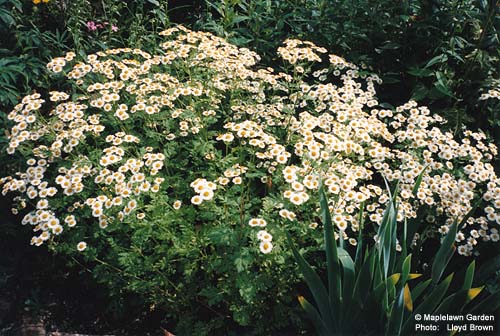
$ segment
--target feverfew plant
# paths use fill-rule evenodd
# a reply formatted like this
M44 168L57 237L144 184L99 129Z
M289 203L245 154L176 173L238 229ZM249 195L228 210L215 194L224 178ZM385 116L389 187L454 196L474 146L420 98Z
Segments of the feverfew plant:
M464 218L480 198L483 204L457 236L458 254L472 255L480 242L499 241L497 226L500 222L500 182L490 162L497 153L495 145L486 143L484 133L465 130L460 140L438 128L444 119L412 101L391 110L378 103L374 87L381 79L309 42L289 39L278 51L286 71L258 68L259 55L247 49L239 48L209 33L193 32L181 26L160 33L166 38L158 55L131 48L114 49L95 53L78 62L73 52L52 60L47 69L68 79L66 92L54 91L45 96L35 93L24 98L8 116L13 123L7 153L21 155L26 163L18 172L1 179L4 194L16 192L14 212L23 212L23 224L33 225L32 245L48 243L69 253L66 245L96 258L110 248L118 254L117 266L130 270L124 274L138 281L151 279L149 273L162 272L165 278L210 267L214 289L230 270L220 265L220 256L230 258L239 273L254 276L254 270L276 267L293 272L283 261L288 257L283 229L299 237L306 250L321 250L317 220L318 188L322 182L329 197L336 234L356 246L360 220L358 210L364 206L365 222L371 229L373 240L389 198L383 181L399 182L398 222L416 218L420 209L425 209L426 220L434 223L434 231L423 236L415 235L415 241L433 234L445 236L454 221ZM250 306L261 299L258 295L289 281L280 293L283 297L296 279L265 271L266 280L245 292L239 283L239 296ZM236 306L225 302L238 324L247 324L268 306L244 313ZM173 301L177 290L182 290L167 280L160 280ZM179 260L194 260L189 269L177 270ZM224 303L209 300L208 307ZM145 262L133 265L132 257Z

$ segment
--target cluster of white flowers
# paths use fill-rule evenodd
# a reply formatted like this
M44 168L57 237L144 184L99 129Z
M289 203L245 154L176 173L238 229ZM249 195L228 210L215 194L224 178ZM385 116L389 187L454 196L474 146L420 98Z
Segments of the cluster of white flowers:
M195 205L200 205L203 201L207 201L211 200L214 196L214 192L217 188L217 186L214 182L208 181L205 179L199 178L192 182L190 185L193 189L197 195L196 195L191 198L191 202Z
M500 84L498 84L497 87L490 89L485 93L482 94L479 99L482 100L491 99L491 98L500 100Z
M496 146L487 143L483 133L466 131L460 140L437 127L445 121L413 101L391 110L379 106L374 89L380 78L363 74L357 66L309 42L288 39L277 53L292 65L293 75L255 68L259 55L247 49L236 47L209 33L194 32L182 27L175 27L160 33L169 40L162 44L163 54L154 55L138 49L120 48L89 55L85 61L74 63L74 52L53 60L46 66L54 73L64 72L69 81L84 93L72 96L65 92L51 91L48 103L37 92L24 98L7 117L14 123L9 134L8 153L26 155L26 165L13 175L2 178L3 193L18 192L16 212L29 207L22 223L34 225L33 244L40 245L62 232L64 227L73 228L85 219L97 222L102 229L134 213L137 220L147 217L148 204L160 190L173 200L172 209L181 212L193 205L222 202L224 197L215 197L215 193L255 193L241 197L240 201L256 198L250 211L241 204L237 216L253 227L265 227L276 236L271 227L281 224L317 227L317 190L322 182L330 199L333 220L338 233L355 246L359 223L358 210L364 205L367 223L380 224L389 197L382 181L400 182L398 221L416 218L419 207L428 207L429 222L443 219L434 231L445 235L454 220L464 218L478 198L482 198L484 207L469 219L457 236L459 254L471 255L478 241L499 241L498 229L492 226L500 224L500 182L490 161L497 155ZM187 156L177 149L188 143L205 169L189 174L175 160ZM258 233L262 253L270 253L273 248L271 235L265 230ZM178 176L187 187L180 192L163 184L166 176ZM310 61L326 66L311 73ZM414 195L413 188L420 174L422 182ZM275 206L257 208L260 200L261 205L268 201ZM488 97L498 97L498 89L488 92ZM206 176L188 181L182 180L186 176ZM77 248L83 252L87 245L82 241ZM203 212L205 207L192 207ZM186 197L186 188L192 193Z
M260 230L257 234L257 238L258 238L260 242L259 247L261 252L265 254L267 254L271 252L273 248L272 241L272 235L268 233L268 232L264 230Z

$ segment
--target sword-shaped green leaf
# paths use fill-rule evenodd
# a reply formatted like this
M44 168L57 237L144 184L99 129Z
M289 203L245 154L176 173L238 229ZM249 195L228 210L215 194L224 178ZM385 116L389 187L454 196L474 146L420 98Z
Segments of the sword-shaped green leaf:
M359 222L358 228L359 232L358 237L356 250L355 261L356 270L360 270L363 260L363 240L364 218L364 203L365 202L361 203L358 215L358 224Z
M405 259L403 263L402 270L401 279L400 288L403 288L409 278L410 273L411 261L411 254L405 258Z
M418 299L425 290L430 284L432 280L430 279L418 284L412 291L412 298L414 302Z
M336 309L332 311L332 315L337 321L340 314L340 308L339 299L342 295L341 288L341 273L340 264L336 242L334 236L334 232L326 194L324 190L323 182L321 183L319 189L320 206L321 216L324 228L325 249L327 265L328 285L328 289L330 304L331 307Z
M353 287L354 289L355 275L355 265L351 257L346 250L338 248L339 259L342 265L343 269L343 288L344 298L347 293L349 297L352 297Z
M500 290L495 292L485 299L481 301L470 309L470 313L475 315L486 314L490 314L500 308Z
M396 288L395 283L397 283L397 281L395 282L391 279L387 279L386 283L387 293L387 299L388 304L391 304L395 298L396 296ZM400 277L398 275L398 281Z
M447 234L443 240L440 247L437 252L432 265L431 276L433 285L436 285L439 281L454 252L456 248L454 244L457 232L458 223L456 219L452 225Z
M349 312L353 299L353 291L355 283L355 266L353 261L351 257L345 249L339 248L338 251L339 259L343 268L343 273L342 286L343 284L342 293L342 309L344 312L343 317L340 321L349 321L350 317L344 313Z
M404 286L400 291L393 305L391 310L387 328L386 335L396 335L394 336L400 335L403 319L404 312L405 294Z
M427 166L425 166L420 173L417 178L414 185L412 192L413 196L416 197L418 192L418 190L421 184L425 170L426 170Z
M475 260L473 260L468 267L466 272L464 282L462 288L467 290L471 288L472 286L474 276L475 266Z
M379 258L383 266L383 272L384 278L387 278L389 272L390 260L393 249L394 244L395 246L395 241L393 245L393 234L394 227L396 223L396 214L393 201L390 200L385 210L381 224L378 231L379 241Z
M316 308L306 300L303 296L298 296L298 300L301 306L306 312L316 329L319 335L326 336L330 335L328 329L326 325L322 319Z
M358 274L355 285L353 295L360 308L364 308L365 300L371 290L374 276L376 255L373 249L368 253L368 256L365 260Z
M309 288L318 307L321 318L324 321L328 328L333 330L335 321L333 318L330 305L328 293L323 283L320 278L310 265L299 252L295 246L288 232L286 232L288 242L291 247L294 257L298 264L300 272L301 272Z
M458 313L459 309L464 306L467 299L468 290L461 290L445 298L437 308L433 314L439 315L440 314L454 314Z

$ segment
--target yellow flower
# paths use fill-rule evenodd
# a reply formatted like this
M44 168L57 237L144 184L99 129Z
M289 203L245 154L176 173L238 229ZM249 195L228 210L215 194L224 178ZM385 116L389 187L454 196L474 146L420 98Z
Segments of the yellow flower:
M37 5L41 3L41 0L33 0L33 4Z

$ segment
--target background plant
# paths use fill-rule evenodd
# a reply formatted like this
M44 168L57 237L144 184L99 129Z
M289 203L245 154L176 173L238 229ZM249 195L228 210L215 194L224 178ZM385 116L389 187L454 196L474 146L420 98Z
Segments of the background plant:
M133 44L139 47L146 45L151 47L157 44L157 32L169 25L166 2L150 1L135 1L128 3L121 1L110 0L99 2L81 1L55 1L37 2L14 0L1 0L0 5L0 31L3 37L0 45L1 67L0 77L2 89L0 102L5 109L10 109L20 97L34 88L48 86L44 70L49 59L70 50L85 54L94 50ZM92 30L91 22L101 28Z
M1 0L0 5L0 32L3 38L0 44L1 68L0 72L1 88L0 102L2 107L11 108L21 96L27 93L34 87L44 87L48 81L45 71L45 65L50 58L67 50L65 44L67 35L57 29L57 19L43 9L38 9L31 4L15 0ZM43 20L48 20L52 23Z

